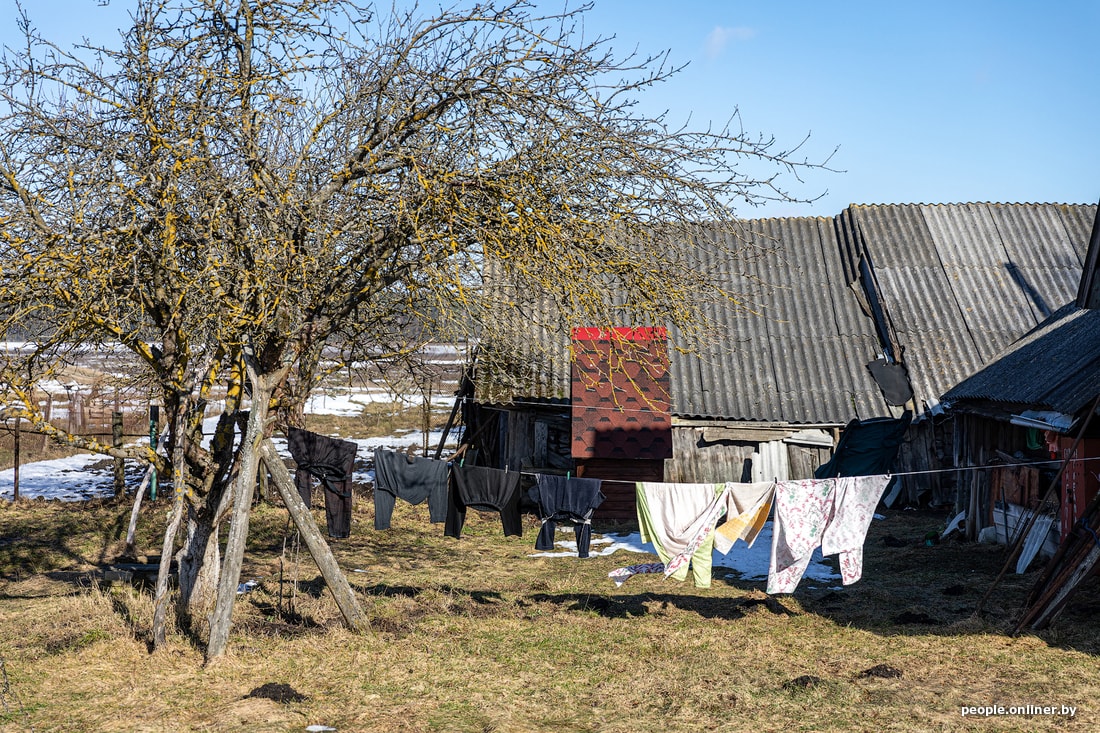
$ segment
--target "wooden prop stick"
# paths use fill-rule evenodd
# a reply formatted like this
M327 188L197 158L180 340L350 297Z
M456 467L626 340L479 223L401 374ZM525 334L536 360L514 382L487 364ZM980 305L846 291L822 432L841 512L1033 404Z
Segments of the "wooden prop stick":
M153 475L154 470L151 463L145 473L141 483L136 493L129 524L126 539L125 552L130 555L136 555L135 538L137 521L143 497L145 492L149 485ZM166 426L158 444L158 452L166 444L166 440L168 433L168 426Z
M290 515L306 544L338 606L348 627L357 631L369 630L369 623L356 598L354 592L337 563L328 544L322 536L309 510L300 497L286 466L278 455L270 438L261 442L260 455Z

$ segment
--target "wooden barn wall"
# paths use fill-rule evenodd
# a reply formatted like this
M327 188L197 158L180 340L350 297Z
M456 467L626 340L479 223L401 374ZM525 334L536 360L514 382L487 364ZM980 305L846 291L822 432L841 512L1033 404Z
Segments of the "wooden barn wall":
M673 458L665 462L664 480L671 482L704 483L726 481L741 481L747 462L756 448L755 443L725 441L712 443L705 442L703 437L704 427L673 427Z
M574 465L569 455L570 425L568 414L559 406L549 405L544 408L519 410L473 406L464 413L465 435L478 465L517 470L551 471L564 473L573 469Z
M604 479L607 500L595 518L631 522L635 520L634 481L713 482L752 480L746 466L763 443L784 446L789 464L786 479L811 478L817 467L830 460L832 448L780 441L794 433L794 429L760 428L747 424L682 425L673 427L673 458L665 461L593 459L574 460L570 454L571 425L567 406L556 405L518 410L475 405L464 411L467 439L471 441L472 458L480 465L524 471L565 473ZM911 427L895 468L896 472L931 471L953 467L954 419L935 424L927 420ZM933 473L903 476L903 496L911 497L907 503L931 503L947 506L967 499L969 483L956 489L957 473ZM1014 439L1023 440L1026 434L1013 431Z
M578 461L578 474L608 479L619 478L627 482L605 480L603 491L608 498L595 518L632 521L636 518L634 481L660 481L694 483L714 483L752 480L750 468L753 454L758 452L762 443L769 442L785 447L788 461L787 478L811 478L815 469L831 457L831 448L779 442L778 438L793 431L781 431L763 436L769 440L728 440L708 438L707 434L713 427L675 426L673 430L673 458L662 462L632 461L610 461L595 465L588 461ZM745 428L746 435L753 431Z
M674 428L673 439L674 457L665 463L665 481L700 483L735 481L752 481L751 462L754 453L758 452L762 443L769 442L763 438L781 439L782 433L775 436L764 436L758 440L720 440L708 439L709 428L679 426ZM794 443L785 443L788 464L786 478L793 479L811 478L817 467L828 461L832 454L832 448Z
M788 479L799 479L812 478L816 469L821 465L829 461L832 455L832 448L788 443L787 448L789 464Z
M902 483L902 503L894 506L913 505L950 506L956 502L956 475L951 469L955 468L952 453L956 428L954 419L924 420L911 424L900 447L894 470L900 474L909 474L899 476Z
M503 466L501 455L501 436L507 424L507 413L502 410L483 407L479 405L469 405L463 408L464 431L462 441L466 447L465 458L476 465L494 467Z
M974 466L987 466L997 455L998 451L1011 455L1019 451L1027 455L1027 429L1005 422L969 414L960 414L955 419L955 436L954 449L956 466L961 469ZM967 537L975 540L991 512L990 489L993 468L974 470L960 470L956 472L957 485L954 500L956 512L966 511L970 520L967 524Z

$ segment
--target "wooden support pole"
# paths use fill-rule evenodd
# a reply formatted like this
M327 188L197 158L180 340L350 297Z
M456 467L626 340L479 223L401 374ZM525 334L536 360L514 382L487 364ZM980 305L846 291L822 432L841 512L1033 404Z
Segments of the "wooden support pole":
M270 390L265 388L267 384L256 385L257 380L253 380L253 398L245 431L243 436L239 469L232 490L233 496L228 535L218 585L216 602L209 621L209 638L206 655L207 664L221 656L228 645L232 613L235 604L249 527L249 521L259 462L259 451L267 418Z
M155 473L154 465L150 464L147 468L142 480L136 492L128 528L126 540L126 552L131 555L137 555L137 548L135 542L136 526L143 497ZM165 431L161 438L162 444L167 437L167 425Z
M429 383L422 394L423 403L422 408L422 430L423 434L422 443L422 456L428 456L429 440L431 428L431 407L432 393L431 384Z
M457 396L448 418L443 429L441 436L434 455L434 460L440 460L444 446L446 440L450 431L454 424L456 416L462 401L462 396Z
M158 434L159 412L159 406L155 405L150 405L149 410L149 434L150 446L154 453L158 450ZM150 500L155 501L157 497L158 482L157 472L155 464L151 464L150 485Z
M990 587L979 601L975 610L976 614L981 612L986 602L1008 570L1016 561L1025 540L1036 520L1039 513L1037 508L1030 516L1026 526L1017 536L1017 540L1012 547L1004 565ZM1096 396L1084 418L1083 423L1070 448L1069 456L1075 456L1078 447L1100 402L1100 395ZM1055 571L1065 553L1068 542L1063 541L1041 575L1036 587L1041 587ZM1041 507L1051 500L1069 463L1070 458L1066 457L1062 462L1056 474L1049 484L1047 491L1039 505Z
M265 467L261 466L257 478L257 487L259 499L267 503L271 503L271 495L269 475Z
M1072 551L1063 556L1067 561L1059 566L1058 572L1048 583L1043 586L1035 599L1027 604L1013 632L1014 636L1020 634L1025 626L1030 625L1034 628L1040 628L1055 615L1060 612L1062 606L1079 584L1092 570L1097 561L1099 548L1092 542L1076 544ZM1067 541L1075 536L1071 535Z
M347 626L356 631L369 631L369 623L357 600L354 592L337 563L328 544L323 537L309 510L305 505L295 487L289 471L278 454L271 440L267 439L261 444L260 455L295 525L306 544L339 608Z
M168 581L172 557L175 547L176 538L181 526L184 510L184 500L187 490L187 470L184 456L185 450L182 442L184 430L178 429L176 433L180 442L175 443L172 456L174 497L173 506L163 540L154 605L153 637L155 650L163 649L166 644L166 619L168 592Z
M52 417L53 401L53 395L50 393L46 393L46 403L43 412L43 416L46 423L50 423ZM48 438L44 431L42 431L38 446L38 454L41 458L45 452Z
M14 465L13 472L13 501L18 501L20 492L20 446L21 418L17 416L15 419L13 442Z

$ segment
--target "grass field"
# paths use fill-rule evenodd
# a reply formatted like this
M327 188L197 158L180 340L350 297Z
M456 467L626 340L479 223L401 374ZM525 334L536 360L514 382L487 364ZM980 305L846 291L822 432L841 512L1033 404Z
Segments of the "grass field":
M140 586L103 584L101 571L122 549L130 505L25 501L0 507L0 731L291 731L322 724L340 731L769 731L1096 730L1100 722L1100 623L1094 611L1100 598L1094 578L1050 631L1013 638L1006 633L1037 572L1006 576L979 617L973 611L1004 562L1002 547L950 542L926 547L922 539L945 524L941 514L888 510L868 536L863 581L841 589L803 584L794 596L766 596L761 582L745 582L718 568L709 590L643 574L616 588L606 574L615 567L657 558L625 552L593 558L531 558L537 524L528 517L523 538L503 538L497 516L471 513L461 540L442 537L442 526L428 524L427 507L399 503L390 531L374 532L370 498L358 496L351 538L332 545L372 622L372 632L355 636L342 628L337 610L308 555L295 556L283 508L262 504L255 509L243 579L258 578L257 589L239 597L228 655L205 668L199 641L175 631L165 651L150 654L151 594ZM145 548L158 548L168 504L144 505L138 537ZM1056 706L1058 714L963 716L962 706ZM1061 706L1076 707L1076 716L1061 715Z

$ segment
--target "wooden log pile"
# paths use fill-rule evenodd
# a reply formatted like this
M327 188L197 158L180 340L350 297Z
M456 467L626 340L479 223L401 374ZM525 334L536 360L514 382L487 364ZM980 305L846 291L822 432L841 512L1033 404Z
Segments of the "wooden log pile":
M1047 627L1058 617L1080 585L1100 567L1100 495L1089 503L1084 514L1066 535L1052 559L1041 573L1025 602L1024 609L1013 634L1020 634L1025 628L1040 629Z

